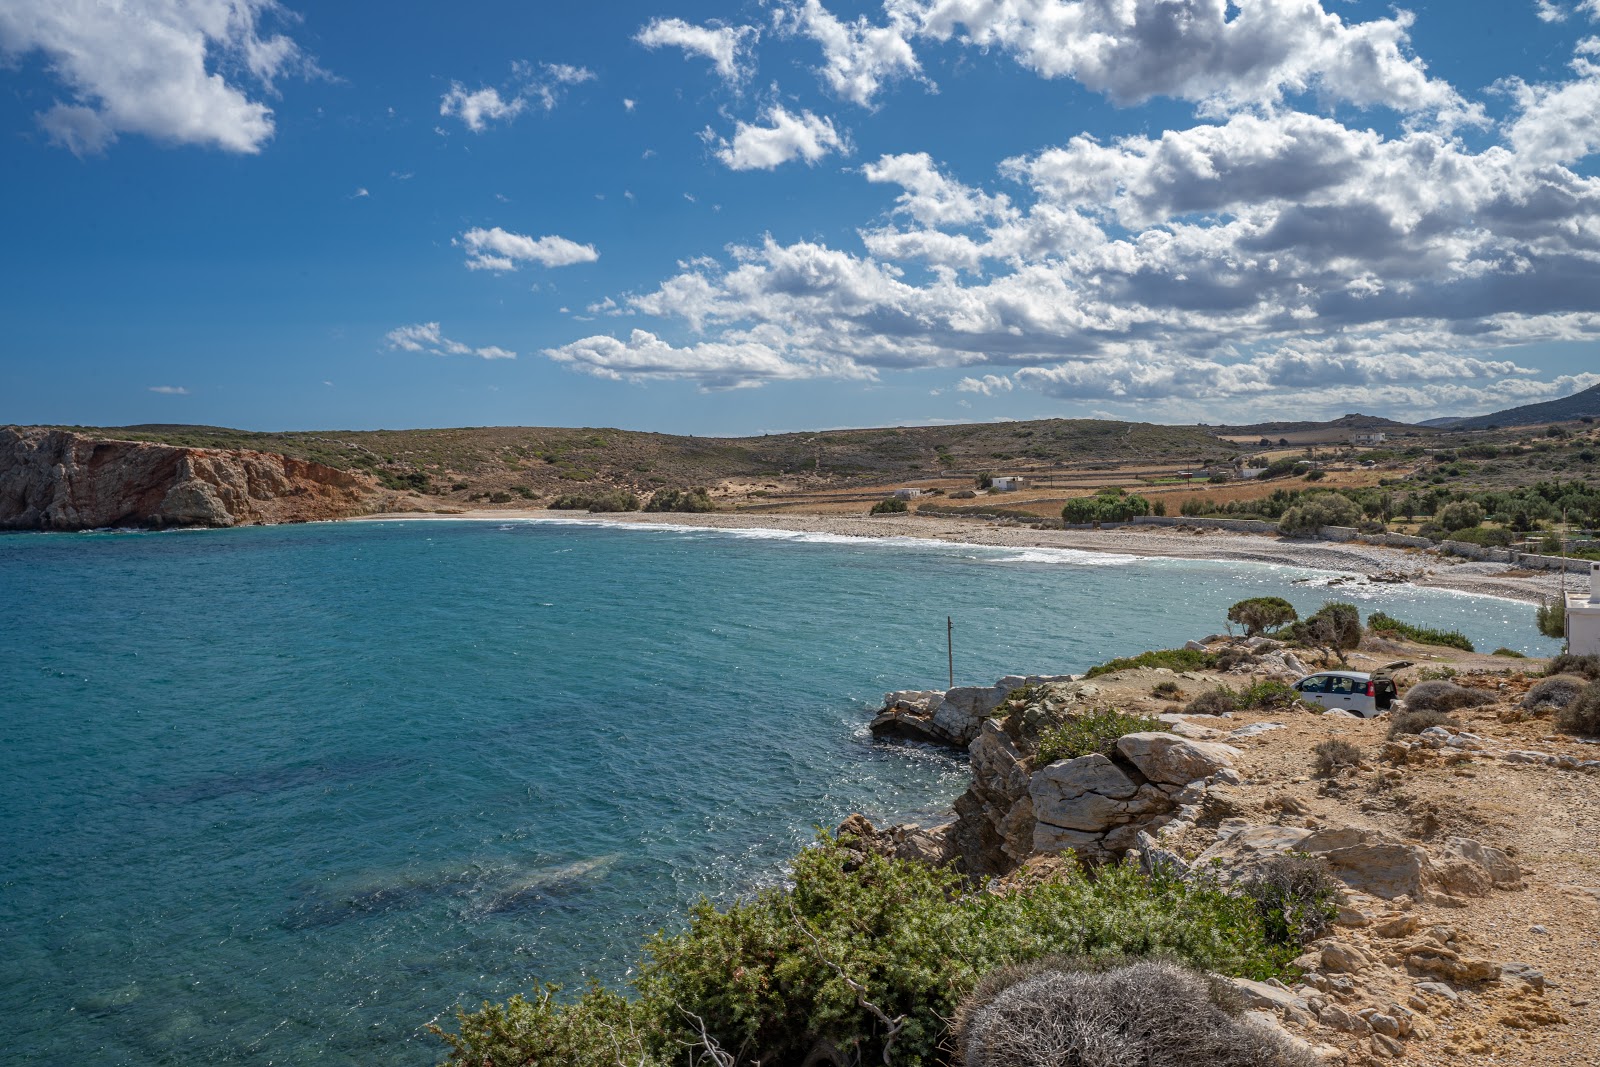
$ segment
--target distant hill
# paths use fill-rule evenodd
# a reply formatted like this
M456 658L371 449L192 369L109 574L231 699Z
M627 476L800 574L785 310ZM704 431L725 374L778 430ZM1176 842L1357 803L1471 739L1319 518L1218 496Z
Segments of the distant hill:
M103 428L61 427L95 439L146 441L177 446L264 451L371 474L389 489L456 493L507 490L541 497L578 490L588 483L627 487L642 493L656 488L801 480L842 486L881 484L936 475L941 471L1001 473L1127 463L1207 464L1237 455L1240 447L1217 438L1211 428L1085 419L1054 419L1014 422L837 430L728 438L671 435L609 428L497 427L358 431L330 430L265 433L206 426L147 425Z
M1286 421L1266 422L1246 425L1215 427L1215 433L1238 436L1249 435L1277 435L1314 432L1397 432L1414 429L1415 426L1382 417L1352 413L1335 420L1325 422L1303 421Z
M1536 425L1572 420L1585 416L1600 417L1600 385L1596 385L1575 394L1556 400L1510 408L1483 415L1463 418L1430 420L1420 425L1451 429L1483 429L1491 427L1514 427Z

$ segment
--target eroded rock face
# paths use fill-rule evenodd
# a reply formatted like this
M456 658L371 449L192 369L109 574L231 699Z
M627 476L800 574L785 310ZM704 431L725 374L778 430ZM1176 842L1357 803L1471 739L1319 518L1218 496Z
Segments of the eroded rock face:
M241 450L202 449L138 442L100 440L61 430L0 428L0 529L79 530L109 527L228 526L327 519L368 512L379 489L371 477L279 455Z
M1226 745L1183 738L1165 732L1145 732L1125 735L1117 743L1118 751L1151 781L1180 786L1193 781L1204 779L1231 765L1231 758L1238 754L1238 750Z

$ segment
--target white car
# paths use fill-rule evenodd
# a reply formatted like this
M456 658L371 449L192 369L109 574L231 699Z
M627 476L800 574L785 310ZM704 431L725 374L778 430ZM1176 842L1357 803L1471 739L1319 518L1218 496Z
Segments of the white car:
M1344 710L1363 717L1373 717L1388 712L1398 696L1398 689L1390 672L1408 664L1388 666L1372 673L1351 671L1324 671L1304 677L1294 684L1302 700L1328 708Z

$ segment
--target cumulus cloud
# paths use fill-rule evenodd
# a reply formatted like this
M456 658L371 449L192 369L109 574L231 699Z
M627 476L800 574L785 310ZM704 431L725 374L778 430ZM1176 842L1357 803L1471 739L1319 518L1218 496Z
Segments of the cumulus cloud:
M474 270L512 271L526 263L549 267L558 267L597 261L599 254L592 245L580 244L563 237L552 235L535 238L505 230L497 226L489 229L474 228L467 231L455 242L466 250L468 268Z
M775 23L781 32L800 33L816 41L823 50L823 64L817 71L834 95L865 107L872 107L877 94L885 84L901 78L921 78L921 66L907 37L913 28L904 17L893 17L888 25L876 26L863 16L846 23L821 5L820 0L806 0L800 4L788 4L775 12Z
M849 145L835 128L832 120L803 109L798 116L775 104L761 116L766 125L756 125L738 121L732 141L717 139L716 157L730 169L738 171L759 169L770 170L797 158L811 166L831 152L849 153ZM708 138L715 137L707 131Z
M844 361L795 358L783 354L760 341L746 338L724 342L708 342L676 347L647 331L635 329L626 341L604 335L589 337L545 352L546 357L575 369L604 378L636 380L694 380L709 389L749 388L769 382L824 377L870 378L870 374Z
M965 377L959 380L955 387L956 391L980 394L986 396L992 396L1011 392L1014 388L1014 383L1009 377L989 374L979 378Z
M1223 0L899 0L885 0L886 13L917 36L1003 50L1045 78L1069 77L1121 104L1139 103L1156 96L1170 96L1218 108L1277 103L1289 95L1312 91L1332 100L1411 111L1453 110L1461 106L1457 94L1446 83L1429 77L1423 62L1408 53L1411 14L1401 11L1388 18L1351 23L1324 9L1321 0L1254 0L1236 5Z
M537 73L531 64L520 61L512 64L512 78L503 91L492 85L469 91L462 83L454 81L441 100L439 112L440 116L457 118L474 133L482 133L491 123L512 121L535 104L549 112L559 104L565 88L596 79L596 75L586 68L564 64L543 63Z
M656 18L640 29L633 40L647 48L678 47L688 54L710 59L718 75L728 84L736 84L747 76L750 66L750 52L760 35L760 31L752 26L694 25L678 18Z
M1578 55L1570 64L1576 76L1573 80L1555 85L1529 85L1519 80L1508 83L1520 112L1508 129L1508 140L1520 158L1533 163L1571 163L1600 150L1600 64L1590 57L1600 55L1600 38L1590 37L1578 43Z
M183 396L189 395L189 391L186 387L169 385L160 385L148 387L148 391L159 394Z
M440 356L470 355L489 360L516 359L516 352L494 345L474 347L443 336L439 322L425 322L398 327L385 334L389 348Z
M47 57L49 70L70 96L35 116L52 141L81 156L101 152L123 134L138 134L169 143L206 146L243 154L258 153L274 133L273 111L250 92L272 94L275 79L284 73L312 71L316 68L289 37L263 28L272 21L292 18L272 0L125 0L117 4L42 0L9 0L0 6L0 57L10 64L35 51Z

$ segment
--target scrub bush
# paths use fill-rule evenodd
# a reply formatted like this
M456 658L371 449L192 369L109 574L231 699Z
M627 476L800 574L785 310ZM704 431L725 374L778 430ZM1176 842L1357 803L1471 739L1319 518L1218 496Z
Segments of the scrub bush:
M897 498L891 497L875 503L869 513L874 515L904 513L909 510L906 502Z
M1321 742L1314 747L1313 751L1316 758L1316 773L1322 776L1331 776L1340 768L1359 765L1361 754L1359 747L1348 741L1335 739Z
M1591 681L1600 681L1600 654L1576 655L1568 653L1562 653L1551 660L1546 670L1547 675L1569 674L1581 676Z
M1326 934L1337 914L1336 900L1342 888L1322 858L1309 855L1290 853L1266 860L1241 887L1242 894L1253 902L1264 923L1268 935L1274 942L1298 950L1308 943Z
M1112 710L1071 719L1060 725L1046 730L1040 737L1034 762L1036 766L1095 753L1110 756L1115 750L1117 740L1126 734L1153 731L1163 731L1167 728L1158 720L1141 716L1131 716Z
M1527 692L1521 704L1524 709L1536 712L1546 712L1567 707L1579 696L1590 683L1585 678L1575 675L1557 675L1543 680L1536 684Z
M1091 873L1069 865L1033 883L1002 893L970 892L955 872L914 862L846 852L826 837L795 859L789 886L771 887L719 911L705 900L691 910L686 930L653 938L625 998L593 989L565 1007L538 996L458 1014L458 1032L446 1037L451 1065L550 1063L590 1065L619 1062L607 1026L637 1046L622 1045L622 1063L682 1063L686 1047L705 1047L700 1027L738 1063L800 1063L825 1043L839 1052L835 1062L892 1062L900 1067L937 1064L949 1035L946 1022L983 976L998 968L1060 953L1090 957L1163 956L1201 970L1258 978L1280 974L1298 950L1273 942L1254 902L1202 881L1142 873L1135 865L1106 866ZM596 1052L567 1051L592 1034Z
M1473 644L1466 636L1458 631L1445 631L1413 625L1391 617L1381 612L1372 612L1367 621L1368 630L1396 634L1417 643L1456 648L1468 652L1475 651Z
M1230 607L1227 614L1228 621L1246 626L1246 636L1256 636L1265 630L1274 629L1298 620L1298 614L1292 605L1285 599L1273 596L1252 598L1237 602Z
M1445 712L1488 704L1495 700L1495 696L1484 690L1460 686L1448 681L1434 680L1419 683L1405 695L1405 704L1409 711L1436 711Z
M658 490L653 494L643 510L647 512L702 513L714 511L716 508L707 489L702 486L686 490L667 488Z
M1184 714L1203 715L1211 715L1215 716L1238 710L1239 706L1238 693L1226 687L1219 687L1202 694L1187 704L1184 709Z
M1312 1067L1316 1060L1293 1046L1279 1033L1249 1022L1224 1006L1227 996L1206 976L1168 961L1089 961L1065 959L1004 968L989 975L961 1005L956 1020L959 1062L967 1067L1114 1067L1202 1064L1206 1067Z
M1136 656L1117 658L1089 669L1084 677L1091 678L1104 674L1145 667L1163 667L1179 672L1208 669L1216 665L1215 654L1188 649L1146 651Z
M1393 739L1409 734L1415 735L1432 726L1444 726L1459 728L1459 722L1444 712L1436 710L1408 710L1392 714L1388 738Z
M1600 736L1600 681L1589 684L1574 700L1557 713L1555 724L1560 731L1570 734L1592 736Z

